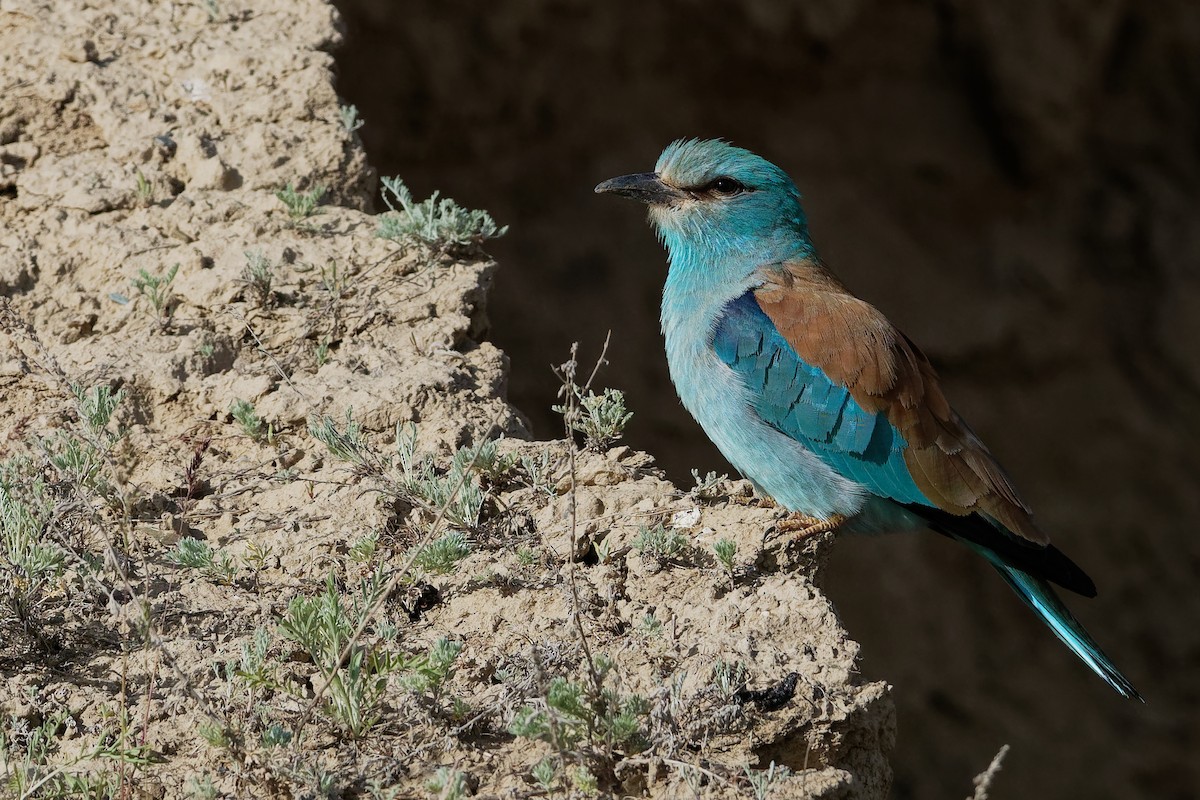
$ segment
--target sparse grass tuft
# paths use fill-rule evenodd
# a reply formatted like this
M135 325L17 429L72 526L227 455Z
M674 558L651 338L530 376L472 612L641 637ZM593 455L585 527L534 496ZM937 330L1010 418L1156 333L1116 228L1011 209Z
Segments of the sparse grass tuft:
M742 662L730 663L719 659L713 666L711 676L712 683L722 697L731 699L746 686L747 675L746 665Z
M390 211L380 215L377 236L399 242L415 242L436 252L463 256L476 253L487 240L503 236L507 231L507 226L498 226L487 211L465 209L449 198L439 198L438 191L424 201L415 201L410 190L398 177L383 177L381 181L382 187L381 194Z
M525 476L525 483L537 493L545 497L553 497L556 493L553 478L553 470L551 462L551 455L548 449L542 449L536 457L529 455L521 455L519 461L520 468Z
M153 186L140 169L135 171L136 187L136 194L139 205L148 206L153 202Z
M96 768L97 763L116 764L122 772L132 772L160 760L146 744L132 744L128 716L120 712L106 715L95 733L95 744L81 747L75 741L62 748L68 732L78 730L73 717L65 710L50 714L35 728L22 719L10 716L0 726L0 778L13 797L28 798L112 798L118 796L119 774L116 770Z
M101 384L85 391L80 385L72 385L71 390L75 397L78 409L82 420L94 436L101 437L107 434L107 428L116 409L126 397L124 389L113 392L110 386ZM119 438L119 433L109 438Z
M462 448L456 454L448 471L440 471L430 456L418 456L416 448L416 426L411 423L396 425L396 454L386 457L373 450L349 411L343 426L327 416L309 418L308 428L311 435L324 444L331 454L356 466L361 472L374 475L383 482L388 493L405 499L434 516L443 518L450 527L473 532L480 524L487 494L480 484L478 472L499 482L513 466L512 460L498 455L494 444L489 442Z
M334 419L326 415L309 418L308 429L310 435L324 445L332 456L366 470L384 470L385 464L369 445L358 423L353 420L352 410L347 409L344 427L340 427Z
M503 483L517 464L517 458L511 454L500 454L496 439L477 443L468 447L464 447L457 451L452 462L451 472L460 474L469 471L474 472L487 480L490 485L497 485Z
M4 604L3 616L16 623L26 635L43 643L43 608L52 600L48 595L65 569L67 554L60 546L44 538L44 532L54 510L41 480L25 483L24 476L30 475L32 467L27 461L9 461L0 467L0 596Z
M330 342L328 338L324 338L321 342L314 344L312 350L314 363L318 370L327 363L328 363L331 357L331 353Z

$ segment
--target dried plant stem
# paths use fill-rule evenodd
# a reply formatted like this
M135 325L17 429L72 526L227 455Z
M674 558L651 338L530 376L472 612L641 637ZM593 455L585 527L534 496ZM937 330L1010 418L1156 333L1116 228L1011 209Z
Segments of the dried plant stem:
M975 791L968 800L987 800L992 785L1002 766L1004 760L1010 748L1007 743L1001 747L985 770L974 778Z
M576 554L578 531L576 492L577 479L577 457L578 451L573 434L574 424L580 414L578 399L580 395L575 379L578 367L577 357L579 345L577 341L571 346L571 358L559 368L558 374L563 383L560 392L564 408L564 434L568 450L569 486L568 500L570 535L568 581L572 599L572 618L587 662L595 700L599 702L602 698L603 678L596 666L582 621L582 613L576 577L577 567ZM584 392L589 391L601 366L607 363L606 356L611 339L611 331L608 331L601 352L583 388Z

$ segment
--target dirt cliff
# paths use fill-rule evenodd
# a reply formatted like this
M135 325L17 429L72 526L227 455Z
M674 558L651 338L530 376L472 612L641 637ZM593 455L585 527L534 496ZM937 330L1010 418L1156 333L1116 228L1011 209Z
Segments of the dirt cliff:
M744 483L721 481L677 488L645 453L580 437L534 440L507 396L508 358L487 339L488 290L498 267L479 246L487 226L461 209L433 204L390 217L409 232L389 236L367 212L376 184L349 111L334 92L332 51L342 42L336 11L317 0L187 3L2 0L0 14L0 551L0 780L18 796L189 797L520 797L545 795L885 797L896 722L889 686L858 678L858 650L817 585L830 542L770 535L778 512L754 504ZM600 394L604 370L594 387L563 395L569 409ZM567 414L586 428L588 407Z

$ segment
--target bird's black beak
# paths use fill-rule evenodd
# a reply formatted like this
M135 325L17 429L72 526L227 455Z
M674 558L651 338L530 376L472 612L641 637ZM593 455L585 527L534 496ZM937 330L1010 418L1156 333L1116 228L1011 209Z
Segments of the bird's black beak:
M664 183L656 173L639 173L614 178L604 181L595 187L595 193L612 193L651 205L669 204L681 199L681 193Z

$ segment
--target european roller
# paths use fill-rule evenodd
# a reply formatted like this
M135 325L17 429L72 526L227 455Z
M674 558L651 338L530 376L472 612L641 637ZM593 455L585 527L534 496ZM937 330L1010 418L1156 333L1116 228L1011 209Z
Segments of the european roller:
M796 186L782 169L751 152L717 140L679 140L664 149L653 172L628 175L603 182L595 190L643 201L670 258L660 314L670 374L684 405L732 465L763 495L795 514L804 534L835 529L865 532L929 529L958 541L985 558L1016 593L1080 659L1124 697L1142 698L1070 612L1050 584L1093 598L1097 590L1089 577L1049 541L999 462L946 399L936 373L923 353L878 310L849 292L815 253Z

